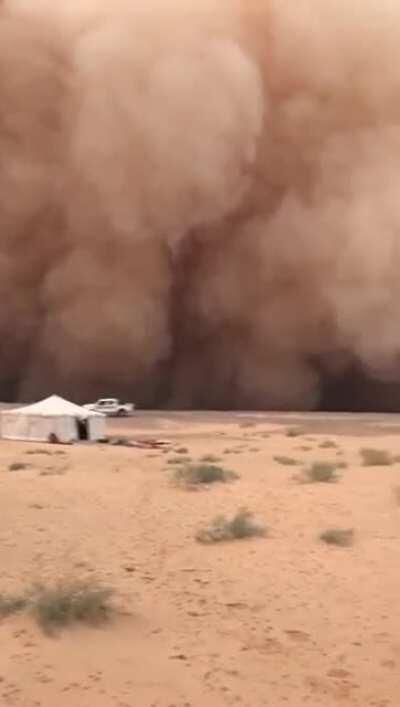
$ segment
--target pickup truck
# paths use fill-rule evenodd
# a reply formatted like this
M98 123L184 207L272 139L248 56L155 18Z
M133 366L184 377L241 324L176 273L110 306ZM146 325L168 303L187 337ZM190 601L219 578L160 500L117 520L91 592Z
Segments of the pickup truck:
M95 412L99 412L109 416L127 416L133 413L135 406L131 403L122 403L119 399L113 398L104 398L96 401L96 402L84 405L85 409Z

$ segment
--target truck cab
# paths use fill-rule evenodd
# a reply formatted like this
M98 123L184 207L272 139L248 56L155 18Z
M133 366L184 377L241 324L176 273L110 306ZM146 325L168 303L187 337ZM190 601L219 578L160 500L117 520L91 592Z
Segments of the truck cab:
M134 405L131 403L122 403L119 399L115 398L102 398L93 403L87 404L84 407L92 411L102 413L108 416L126 416L132 413L134 409Z

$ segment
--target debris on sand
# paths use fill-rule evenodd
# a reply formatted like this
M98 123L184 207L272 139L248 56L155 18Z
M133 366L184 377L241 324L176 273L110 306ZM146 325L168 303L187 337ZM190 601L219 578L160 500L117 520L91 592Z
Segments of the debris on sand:
M135 440L122 437L117 438L110 438L109 443L112 446L120 446L143 449L161 449L172 445L172 443L166 440L148 439Z

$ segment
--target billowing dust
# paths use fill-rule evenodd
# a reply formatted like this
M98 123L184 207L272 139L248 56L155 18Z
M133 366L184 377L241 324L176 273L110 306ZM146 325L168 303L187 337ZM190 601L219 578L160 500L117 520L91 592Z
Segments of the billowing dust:
M142 405L230 407L314 408L322 405L327 383L345 381L351 371L386 384L399 377L400 323L400 170L400 9L395 0L242 0L147 0L69 0L3 0L0 9L0 297L0 397L26 400L55 391L79 400L110 393L132 397Z

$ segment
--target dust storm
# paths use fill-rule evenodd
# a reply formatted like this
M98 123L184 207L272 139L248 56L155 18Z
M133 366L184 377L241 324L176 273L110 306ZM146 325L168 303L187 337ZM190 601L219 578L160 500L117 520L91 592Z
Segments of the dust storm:
M150 0L146 3L129 0L72 0L62 6L49 0L2 0L0 16L0 399L28 400L55 392L82 401L106 394L125 396L144 406L299 409L388 409L400 407L400 281L397 273L400 260L400 9L393 0L242 0Z

